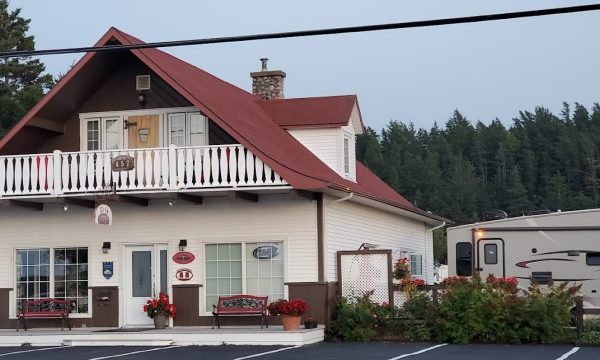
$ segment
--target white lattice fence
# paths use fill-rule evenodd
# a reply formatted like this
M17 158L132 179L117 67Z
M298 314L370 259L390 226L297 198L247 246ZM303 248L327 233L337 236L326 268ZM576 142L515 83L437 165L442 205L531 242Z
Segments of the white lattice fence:
M391 287L391 251L387 250L372 250L368 251L342 251L338 252L338 276L339 284L342 296L350 300L357 297L361 297L367 293L372 292L371 298L373 302L382 303L393 303Z

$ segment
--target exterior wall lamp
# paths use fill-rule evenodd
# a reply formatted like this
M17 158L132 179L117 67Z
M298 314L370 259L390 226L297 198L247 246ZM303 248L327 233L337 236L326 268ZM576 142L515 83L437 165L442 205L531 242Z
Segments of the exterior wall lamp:
M138 102L143 105L145 102L145 96L143 92L140 92L138 95Z
M103 242L102 248L102 252L105 254L108 253L108 252L111 248L111 242Z
M139 138L141 143L145 143L148 141L149 133L149 129L147 128L142 128L138 130Z
M180 239L178 246L180 251L184 251L187 246L187 239Z

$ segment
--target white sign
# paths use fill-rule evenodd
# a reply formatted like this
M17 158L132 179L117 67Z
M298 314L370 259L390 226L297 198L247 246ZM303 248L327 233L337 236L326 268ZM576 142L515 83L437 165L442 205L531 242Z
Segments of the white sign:
M101 204L96 207L94 214L95 224L108 225L112 225L112 211L110 207L105 204Z

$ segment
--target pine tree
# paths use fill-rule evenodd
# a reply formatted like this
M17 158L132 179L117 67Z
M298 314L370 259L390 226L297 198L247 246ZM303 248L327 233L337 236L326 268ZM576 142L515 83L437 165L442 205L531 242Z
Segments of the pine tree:
M29 57L20 57L0 60L0 136L4 135L42 96L44 92L52 86L53 80L51 75L44 73L45 67L40 60ZM9 5L7 0L0 0L0 51L4 52L15 51L27 51L34 50L34 36L27 36L30 20L20 16L20 8L13 11L8 10Z

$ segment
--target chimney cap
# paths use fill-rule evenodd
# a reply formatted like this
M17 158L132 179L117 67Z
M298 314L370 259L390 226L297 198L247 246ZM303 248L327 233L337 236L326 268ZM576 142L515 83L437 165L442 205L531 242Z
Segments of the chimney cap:
M261 63L262 67L261 71L265 71L264 72L268 71L267 68L267 63L269 59L265 57L266 58L260 58Z

